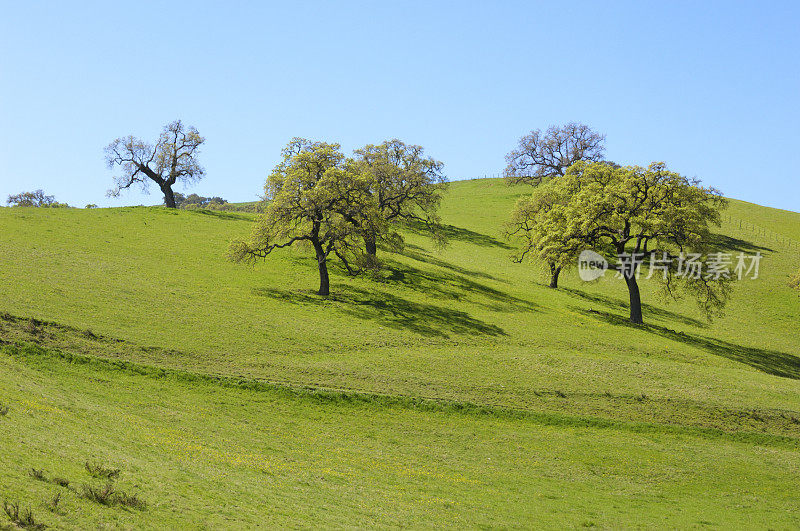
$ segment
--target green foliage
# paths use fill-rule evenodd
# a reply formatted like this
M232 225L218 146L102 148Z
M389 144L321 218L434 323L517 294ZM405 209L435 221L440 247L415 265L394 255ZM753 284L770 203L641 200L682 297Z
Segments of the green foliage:
M424 156L424 149L417 145L408 145L396 139L376 145L368 145L355 151L357 170L368 178L369 198L377 203L381 220L386 222L403 221L420 221L438 241L443 241L443 234L438 228L440 221L437 211L441 202L441 195L447 183L447 178L442 174L443 163L432 158ZM390 248L397 250L402 248L403 238L394 226L384 223L379 226L370 226L369 220L363 220L365 237L370 244L380 241L388 244Z
M138 185L146 192L149 182L155 182L164 194L165 205L171 208L176 208L172 187L179 181L186 186L201 180L205 173L197 158L201 146L205 141L194 127L185 127L179 119L165 126L154 146L133 136L117 138L105 148L106 162L109 168L120 167L123 173L115 178L115 187L108 191L108 196L117 197L122 190Z
M221 210L229 203L224 199L218 196L210 197L199 196L198 194L191 193L187 196L176 192L174 195L177 208L190 209L198 209Z
M283 158L268 178L265 188L267 203L262 214L257 217L249 241L236 240L230 246L228 256L234 261L243 261L268 256L273 250L299 243L311 244L320 270L320 295L328 295L328 276L326 262L329 255L334 252L350 270L348 255L359 255L358 246L366 228L382 232L385 221L381 219L375 204L369 197L369 179L362 174L341 154L339 145L294 138L282 152Z
M624 254L642 260L654 257L668 257L672 262L661 278L664 292L673 298L678 296L678 286L695 297L702 308L710 316L722 309L730 294L729 277L711 278L707 276L677 276L677 259L679 255L696 253L706 257L713 249L712 225L720 226L720 213L727 203L718 191L700 186L698 181L692 181L667 169L664 163L653 163L648 168L615 166L603 162L589 163L582 161L571 166L564 176L550 179L535 189L531 196L519 200L512 216L509 234L521 236L522 249L516 258L521 261L527 254L562 265L572 263L583 249L591 249L605 256L613 268L625 278L637 298L636 269L620 261ZM641 318L634 315L634 304L631 309L631 319L638 323Z
M9 195L6 202L11 206L18 207L61 208L65 208L69 206L65 203L60 203L54 200L54 196L47 195L40 189L33 192L24 192L14 195Z

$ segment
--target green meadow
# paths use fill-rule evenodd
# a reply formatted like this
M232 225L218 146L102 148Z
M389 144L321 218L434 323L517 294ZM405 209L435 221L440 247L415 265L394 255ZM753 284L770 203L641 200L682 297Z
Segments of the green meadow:
M330 298L317 297L317 265L308 249L284 249L251 266L225 261L227 243L250 233L252 213L133 207L102 209L0 208L0 405L9 409L0 419L0 498L32 510L37 522L61 528L429 527L747 527L784 529L800 527L800 332L800 294L787 286L800 265L800 214L731 200L716 240L721 250L762 255L758 278L738 281L724 315L709 322L692 300L665 301L652 283L642 279L645 326L628 324L626 284L611 276L586 284L573 270L563 273L560 290L548 289L544 268L510 261L514 243L503 238L503 226L517 198L531 189L487 179L451 183L440 209L449 243L441 248L412 227L405 229L406 248L400 253L378 250L386 268L377 275L353 278L332 264ZM113 488L144 500L144 508L88 499L83 486L104 486L84 467L87 461L120 470ZM55 477L70 480L66 487L53 483Z

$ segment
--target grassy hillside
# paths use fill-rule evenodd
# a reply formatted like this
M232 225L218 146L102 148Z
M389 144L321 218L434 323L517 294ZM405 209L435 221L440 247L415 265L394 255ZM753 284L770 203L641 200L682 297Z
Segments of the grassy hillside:
M563 289L550 291L537 267L511 263L501 228L516 198L527 190L490 179L453 183L442 208L451 244L438 250L422 235L409 232L403 254L381 253L389 266L382 279L350 278L334 268L330 299L316 297L316 268L307 250L286 250L251 268L224 261L226 242L249 232L251 214L138 208L84 210L0 209L0 310L8 313L2 322L0 401L11 408L1 422L0 498L20 499L38 508L42 519L78 527L112 523L124 526L186 521L197 526L276 524L430 525L443 519L455 525L684 525L749 523L790 527L800 524L792 508L800 501L793 485L800 462L800 296L787 285L800 264L800 215L732 200L719 241L731 251L762 252L761 278L739 282L725 316L709 324L690 300L665 304L644 281L645 328L625 324L627 292L621 279L583 284L572 271L563 277ZM69 490L64 515L42 509L42 499L56 487L26 477L26 466L81 478L83 461L96 458L118 465L129 490L136 484L151 505L143 511L96 507ZM127 362L126 366L98 361L76 364L74 356Z

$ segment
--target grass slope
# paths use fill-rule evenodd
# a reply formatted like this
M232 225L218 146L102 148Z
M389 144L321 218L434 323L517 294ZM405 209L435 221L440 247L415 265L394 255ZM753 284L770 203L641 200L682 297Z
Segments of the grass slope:
M115 462L138 462L128 475L149 482L145 491L158 499L174 488L173 496L143 512L89 511L77 527L119 519L119 525L142 525L169 512L196 525L271 523L380 525L400 521L419 526L444 518L456 525L695 525L702 523L768 522L796 525L789 476L797 473L800 407L800 336L797 331L800 297L787 287L800 262L800 215L732 200L719 241L733 251L762 252L761 278L739 283L725 317L708 324L689 300L664 305L644 283L646 327L627 326L624 283L611 279L586 285L569 273L558 291L547 289L536 267L509 262L510 245L501 238L502 225L516 198L527 190L490 179L453 183L442 208L451 244L439 251L423 236L410 231L402 255L381 254L389 266L382 281L348 277L334 270L331 299L315 297L316 271L306 250L284 251L251 268L224 262L223 251L231 238L248 234L251 214L136 208L84 210L0 209L0 309L11 313L2 323L4 381L0 400L26 416L0 418L0 427L16 426L0 438L2 484L13 485L0 494L35 501L24 467L78 467L93 455ZM127 406L151 426L188 431L189 443L221 451L231 417L254 429L234 433L244 453L285 447L288 421L299 429L295 443L340 426L330 441L375 459L368 448L395 462L418 458L426 469L441 467L485 483L454 487L435 474L423 484L350 467L348 459L329 458L327 463L354 497L342 500L298 472L286 472L278 488L241 463L191 463L191 471L166 466L174 456L162 446L126 440L126 424L117 412ZM176 381L148 374L129 374L112 366L70 365L51 353L58 352L270 384L259 391L227 388L214 381ZM86 438L67 455L57 453L72 432L61 424L47 436L42 410L26 408L24 399L38 384L46 400L82 405L63 420ZM318 388L370 397L361 404L321 403L275 389ZM310 442L293 455L316 471L324 449ZM209 393L231 397L212 412L192 406ZM421 397L445 405L443 410L408 407ZM444 501L440 507L422 502L428 487ZM45 350L24 354L16 346L34 342ZM465 408L494 412L490 417L451 412ZM124 385L150 390L139 394L123 392ZM59 324L29 324L27 316ZM607 476L586 473L601 465ZM270 513L258 504L286 509ZM365 497L356 511L356 491ZM95 378L115 385L94 385Z

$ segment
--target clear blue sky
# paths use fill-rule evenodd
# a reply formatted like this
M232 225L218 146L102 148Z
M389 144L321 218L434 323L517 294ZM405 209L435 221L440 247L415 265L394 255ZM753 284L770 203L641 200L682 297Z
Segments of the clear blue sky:
M103 147L116 137L131 134L154 140L165 123L177 118L196 127L208 139L200 159L208 175L193 191L239 201L256 199L284 144L293 136L340 142L345 150L395 137L425 146L429 154L443 161L451 180L501 172L505 155L528 130L573 120L584 122L607 135L607 157L623 164L643 164L662 159L673 169L721 189L726 195L780 208L800 211L800 3L796 2L429 2L188 3L110 2L1 2L0 28L0 197L38 187L73 205L157 204L162 200L155 186L147 196L132 190L115 200L104 197L113 175L103 164Z

